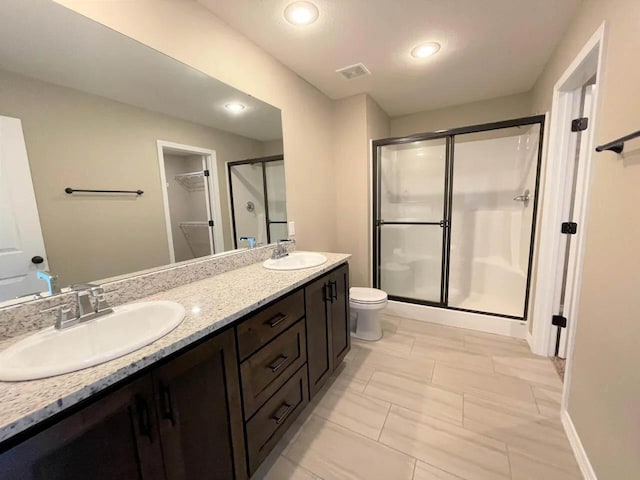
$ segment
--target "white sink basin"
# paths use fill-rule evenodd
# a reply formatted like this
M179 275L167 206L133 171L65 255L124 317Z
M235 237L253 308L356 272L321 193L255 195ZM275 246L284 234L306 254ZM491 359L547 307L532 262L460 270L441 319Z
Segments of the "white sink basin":
M321 254L313 252L293 252L285 257L276 260L270 259L266 260L263 264L264 267L271 270L296 270L314 267L324 264L327 260L325 256Z
M42 330L12 345L0 353L0 381L18 381L38 379L75 371L100 364L132 352L166 335L183 321L185 314L184 307L178 303L167 301L151 301L113 307L113 313L61 330L56 330L53 326Z

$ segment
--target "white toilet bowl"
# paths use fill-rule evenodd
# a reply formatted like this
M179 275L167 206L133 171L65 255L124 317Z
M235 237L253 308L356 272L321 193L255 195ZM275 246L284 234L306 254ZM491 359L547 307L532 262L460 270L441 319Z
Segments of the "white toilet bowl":
M380 313L387 305L388 301L386 292L378 289L359 287L350 287L350 301L352 328L351 335L356 338L371 341L376 341L382 338L382 331Z

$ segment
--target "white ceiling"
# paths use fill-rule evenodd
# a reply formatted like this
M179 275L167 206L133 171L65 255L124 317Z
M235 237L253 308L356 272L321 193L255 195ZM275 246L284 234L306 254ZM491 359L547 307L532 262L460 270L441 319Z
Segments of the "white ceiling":
M125 36L52 2L43 0L0 0L0 68L48 82L108 98L117 101L262 141L282 139L280 110ZM241 114L233 115L223 107L229 102L240 102L247 107Z
M368 92L388 114L394 116L523 92L531 89L581 0L311 0L319 7L320 16L317 23L304 27L290 25L283 19L283 9L293 0L196 0L330 97L336 99ZM417 44L434 40L442 44L441 52L429 59L417 60L408 53ZM373 75L347 81L334 70L363 61Z

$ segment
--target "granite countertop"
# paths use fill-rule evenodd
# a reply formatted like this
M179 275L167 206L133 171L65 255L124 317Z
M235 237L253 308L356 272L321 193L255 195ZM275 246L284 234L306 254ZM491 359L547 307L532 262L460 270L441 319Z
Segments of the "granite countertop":
M262 267L262 262L257 263L159 293L139 300L170 300L180 303L185 307L186 315L182 323L170 333L149 345L117 359L79 371L39 380L19 382L0 382L0 443L9 438L91 396L190 344L225 326L347 261L351 255L326 253L328 261L320 266L296 271L271 271ZM4 342L3 347L7 347L10 342Z

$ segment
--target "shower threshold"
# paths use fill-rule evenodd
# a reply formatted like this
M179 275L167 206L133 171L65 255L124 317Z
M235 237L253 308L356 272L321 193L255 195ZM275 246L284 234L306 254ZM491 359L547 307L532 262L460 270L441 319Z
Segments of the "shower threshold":
M387 308L384 313L447 326L462 328L488 333L523 339L527 339L528 335L527 322L520 318L481 312L471 311L454 307L424 305L396 299L397 297L390 296Z

